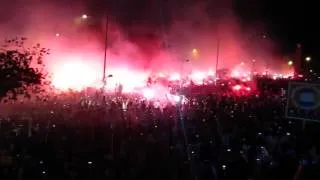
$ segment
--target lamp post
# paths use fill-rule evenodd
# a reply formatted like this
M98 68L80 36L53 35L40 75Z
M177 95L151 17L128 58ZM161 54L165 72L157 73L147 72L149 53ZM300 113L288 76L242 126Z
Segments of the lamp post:
M107 57L108 41L108 36L109 22L109 18L107 10L106 11L104 17L105 32L104 43L104 50L103 67L103 71L102 78L103 88L102 86L103 92L105 88L107 83L107 79L108 77L112 77L112 75L110 75L106 76L107 66ZM90 17L86 14L82 14L81 17L82 20L86 20ZM59 35L55 34L57 35L55 36L60 36L60 33Z
M109 21L109 17L107 11L105 14L105 42L104 51L103 68L103 75L102 79L103 85L103 92L105 88L107 83L106 74L107 59L107 55L108 41L108 37Z
M217 39L217 46L216 55L216 59L215 74L215 84L216 84L218 76L218 72L217 74L218 70L219 60L220 46L220 39Z
M313 59L309 56L308 56L306 57L305 58L305 62L306 62L304 66L305 68L306 73L305 71L306 75L308 75L309 77L313 76L311 75L313 70L311 69L309 68L311 68L310 63L312 62L309 62Z

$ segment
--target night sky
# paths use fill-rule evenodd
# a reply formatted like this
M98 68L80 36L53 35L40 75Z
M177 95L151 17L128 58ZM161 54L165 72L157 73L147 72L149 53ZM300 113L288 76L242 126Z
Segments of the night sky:
M252 0L237 0L235 8L240 17L247 23L260 21L267 25L266 32L278 40L276 41L281 45L283 53L289 53L295 50L295 43L301 43L303 48L303 56L312 56L312 62L311 62L313 69L320 70L320 54L318 49L320 48L319 41L319 27L317 26L318 22L318 12L316 3L309 1L290 1L260 0L256 1Z
M263 24L264 27L263 32L256 32L259 33L266 33L268 37L280 44L281 49L279 50L286 54L294 52L297 43L301 43L303 47L303 56L312 56L312 63L315 69L320 66L318 62L320 53L318 52L319 44L319 40L317 22L317 15L316 4L311 2L303 1L290 1L260 0L233 0L233 2L228 2L221 0L200 0L196 1L186 0L135 0L133 1L123 0L112 1L110 10L120 23L129 30L132 23L142 24L151 28L160 28L165 18L165 24L170 26L170 11L179 14L180 11L185 11L184 6L199 3L207 3L207 13L213 19L221 17L230 10L239 18L240 25L244 27L254 24ZM104 1L98 0L91 0L87 2L88 8L91 12L101 14L104 10L102 5ZM163 6L164 17L149 16L155 13L155 3L161 12L161 5Z
M284 46L292 46L293 43L299 42L305 45L309 49L315 42L317 38L317 31L318 27L315 27L317 18L314 3L312 4L308 2L284 1L275 1L261 0L257 1L251 0L239 0L235 3L236 5L236 10L242 19L246 20L247 23L253 21L260 21L268 25L268 31L281 40ZM286 49L287 47L283 47Z

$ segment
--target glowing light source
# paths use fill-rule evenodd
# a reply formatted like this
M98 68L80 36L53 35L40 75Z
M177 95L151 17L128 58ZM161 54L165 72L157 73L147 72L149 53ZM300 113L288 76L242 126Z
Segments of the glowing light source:
M278 76L277 75L273 75L272 77L274 80L278 79Z
M233 77L239 77L240 76L240 72L236 71L233 71L231 75Z
M152 101L162 101L158 104L163 104L169 102L173 104L176 104L180 102L188 101L185 97L171 94L176 88L169 89L167 85L168 83L185 87L191 84L213 84L212 76L216 73L213 69L203 69L191 67L185 67L189 71L183 75L179 73L179 66L173 69L176 71L171 71L171 69L156 69L153 71L143 71L130 66L130 63L124 62L119 64L115 63L115 65L108 68L107 74L112 73L113 77L107 80L106 92L112 92L118 91L122 93L130 93L139 94ZM52 75L51 81L53 86L62 91L70 89L75 90L82 90L87 87L94 88L102 88L101 75L102 73L99 71L100 63L95 63L92 59L96 59L96 55L91 53L89 56L79 53L76 54L67 54L61 55L54 59L59 59L53 63L52 63L49 70ZM230 88L236 95L249 94L250 89L244 84L238 82L242 80L246 82L252 80L252 73L257 74L262 73L262 68L257 68L257 72L251 72L248 62L244 66L240 66L241 60L231 69L221 71L221 79L226 79L232 76L235 80L230 82L218 83L218 85L232 87ZM153 83L147 84L149 76L154 79ZM269 72L271 76L277 72L271 68ZM277 78L282 78L283 75L276 75ZM280 73L288 74L288 72L282 72ZM57 40L57 44L62 41ZM237 81L239 85L233 83ZM82 19L79 16L77 20ZM251 91L255 91L254 87ZM61 37L65 36L62 33ZM58 32L56 36L60 35ZM287 67L286 69L292 69Z
M61 66L56 68L54 71L52 79L52 83L57 89L64 90L68 89L81 90L86 87L91 86L93 86L96 79L98 79L98 76L95 70L90 68L88 65L80 62L79 62L74 61L65 63Z
M311 57L309 56L304 59L308 62L311 61Z
M233 85L233 90L238 91L241 89L241 85L235 85L234 87Z
M288 65L291 66L293 65L293 61L289 60L291 61L288 61Z
M287 132L286 135L289 136L292 134L289 132Z
M169 80L172 81L176 81L181 79L181 77L179 73L175 73L171 75L170 74Z
M181 96L177 95L173 95L173 98L176 103L177 103L181 102L182 98Z
M56 33L55 35L56 37L60 37L60 33Z
M193 49L192 51L193 55L196 55L200 52L196 49Z
M201 84L203 80L203 78L204 80L206 76L204 72L198 71L193 73L192 72L191 79L194 80L196 82Z
M166 77L165 76L165 74L161 73L159 73L158 76L162 78Z
M88 17L88 15L86 14L84 14L80 17L83 19L87 19Z
M143 95L146 99L150 100L150 99L154 98L155 94L153 90L151 89L144 89L143 91Z
M209 69L208 74L210 76L214 76L215 74L215 72L211 69Z
M192 52L192 58L194 59L198 59L199 57L199 50L195 49L193 49ZM187 60L186 62L188 62Z

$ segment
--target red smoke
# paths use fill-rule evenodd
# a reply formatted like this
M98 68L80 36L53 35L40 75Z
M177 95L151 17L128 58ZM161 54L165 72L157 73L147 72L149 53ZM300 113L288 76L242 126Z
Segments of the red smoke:
M171 77L175 74L191 75L197 81L203 77L213 73L215 69L217 50L217 39L220 43L219 68L230 68L231 72L238 71L242 74L253 71L286 74L288 70L286 67L282 69L278 67L280 56L273 51L276 47L271 39L267 40L261 38L256 31L262 31L252 28L243 33L237 18L226 4L216 12L220 15L213 19L206 12L206 4L195 4L185 6L183 10L175 8L169 9L171 20L165 28L160 27L153 27L145 21L141 23L132 22L130 30L123 27L117 20L116 14L110 18L108 38L107 73L114 76L107 81L110 88L119 83L124 84L124 89L129 91L136 86L142 86L150 73L169 73ZM46 59L47 70L52 74L54 86L65 89L70 88L80 89L86 86L101 86L105 31L104 26L104 20L99 16L95 17L87 12L85 5L74 3L67 5L54 4L42 1L35 4L26 2L20 3L20 9L16 5L6 10L1 7L2 13L15 14L10 20L0 24L0 33L2 37L19 36L26 36L32 44L38 42L43 46L51 49L52 54ZM159 17L155 20L159 22L161 9L152 9L153 14L145 14L147 18L153 19L147 15ZM192 53L192 49L198 49L199 53L196 58ZM82 13L88 13L88 19L81 19ZM242 61L245 65L242 70L238 70ZM253 68L252 59L256 60ZM156 5L151 8L160 8ZM184 63L187 58L190 62Z

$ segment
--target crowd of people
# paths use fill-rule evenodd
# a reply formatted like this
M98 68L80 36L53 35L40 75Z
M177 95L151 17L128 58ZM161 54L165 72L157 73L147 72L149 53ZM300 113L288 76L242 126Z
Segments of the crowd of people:
M55 100L50 100L31 106L22 114L20 110L0 118L0 178L5 180L14 179L22 180L35 179L127 179L218 180L230 179L245 180L262 180L279 179L283 180L320 179L318 171L320 166L319 154L319 132L317 123L306 123L304 126L302 121L286 119L284 116L286 97L273 93L261 93L243 96L233 96L229 94L217 94L190 96L187 101L165 106L157 106L140 98L120 96L98 98L92 101L83 100L77 103L73 103Z

